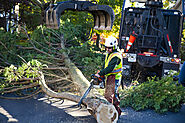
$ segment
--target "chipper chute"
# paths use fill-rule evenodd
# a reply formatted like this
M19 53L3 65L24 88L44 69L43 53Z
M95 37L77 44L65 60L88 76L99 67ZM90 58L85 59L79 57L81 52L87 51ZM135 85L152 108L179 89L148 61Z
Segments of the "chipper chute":
M94 29L101 30L111 30L113 25L113 22L115 17L113 9L110 6L106 5L99 5L89 1L65 1L63 2L59 2L56 4L50 4L50 5L46 10L46 26L49 28L58 29L60 25L60 18L62 14L63 14L65 10L82 11L86 11L92 14L94 18Z

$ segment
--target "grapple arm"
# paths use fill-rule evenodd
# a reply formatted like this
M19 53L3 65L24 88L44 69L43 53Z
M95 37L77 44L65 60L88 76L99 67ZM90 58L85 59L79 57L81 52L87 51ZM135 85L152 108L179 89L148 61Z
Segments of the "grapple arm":
M113 22L115 17L113 9L110 6L106 5L101 5L95 4L91 2L87 1L63 1L65 2L60 2L56 4L52 4L47 8L45 12L46 18L46 26L49 28L58 29L60 25L60 18L62 14L63 14L65 10L82 11L86 11L92 14L94 18L94 29L101 30L111 30L113 25Z

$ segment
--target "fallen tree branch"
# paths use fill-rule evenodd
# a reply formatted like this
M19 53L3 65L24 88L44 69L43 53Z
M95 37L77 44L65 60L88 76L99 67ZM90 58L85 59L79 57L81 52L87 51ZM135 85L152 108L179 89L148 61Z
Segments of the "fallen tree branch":
M43 70L62 70L60 69L64 70L68 70L68 68L64 67L51 67L49 68L43 68Z
M83 100L82 103L87 106L87 110L88 110L90 114L94 116L98 123L116 123L118 119L118 115L117 111L114 106L110 103L104 100L103 101L99 99L97 99L87 98ZM40 74L40 80L39 82L43 91L49 96L52 97L65 99L73 101L78 103L80 101L81 97L76 95L65 92L59 93L55 92L49 88L46 84L44 77L44 76L41 71Z
M76 67L74 63L72 63L70 59L67 54L68 53L63 52L64 61L67 68L68 66L69 70L69 71L71 78L75 84L76 83L78 86L79 84L81 96L85 91L85 89L89 87L90 85L89 81L85 78L81 71ZM61 44L61 48L65 50L64 39L63 41L63 36L60 37Z
M59 78L63 78L64 77L58 76L58 75L47 72L44 72L45 76L47 76Z
M21 86L16 86L3 88L3 91L1 92L6 93L11 93L22 90L35 87L39 85L37 82L32 83L30 84L30 83L32 79L27 79L27 81L19 82L14 82L9 84L14 85L23 85ZM54 84L61 81L67 81L72 82L72 81L66 78L59 78L61 79L53 80L49 80L45 83L47 83L47 85ZM68 86L64 87L62 88L65 88L70 87ZM26 80L25 78L24 80ZM27 85L28 83L29 85ZM38 81L38 78L37 79Z
M34 50L42 54L46 55L55 60L62 60L58 58L56 58L48 53L45 52L38 49L39 48L33 47L27 47L17 46L18 48L28 50Z
M10 97L0 96L0 98L7 99L24 99L29 98L41 92L42 91L39 87L35 92L29 95L28 95L21 97Z
M26 89L31 88L39 85L37 84L39 83L34 83L24 86L22 86L17 88L13 88L13 89L7 91L3 91L3 93L9 93L16 92L17 91Z

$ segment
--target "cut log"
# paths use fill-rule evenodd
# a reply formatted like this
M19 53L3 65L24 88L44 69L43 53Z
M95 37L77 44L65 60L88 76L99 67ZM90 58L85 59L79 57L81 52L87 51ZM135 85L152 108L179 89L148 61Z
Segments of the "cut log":
M118 115L117 111L113 105L105 100L89 98L85 98L82 102L83 104L87 106L87 110L88 110L90 114L94 116L98 123L116 123L118 119ZM49 96L52 97L65 99L73 101L78 103L79 102L81 97L70 93L65 92L59 93L55 92L49 88L48 87L46 84L44 77L44 76L40 71L40 77L39 82L43 91Z

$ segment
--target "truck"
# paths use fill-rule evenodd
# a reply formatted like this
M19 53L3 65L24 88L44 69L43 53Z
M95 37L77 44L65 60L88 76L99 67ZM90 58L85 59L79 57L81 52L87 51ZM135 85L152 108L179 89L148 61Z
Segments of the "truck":
M182 0L180 5L177 8L177 4L180 0L176 4L176 9L162 9L163 5L162 0L130 0L133 2L137 2L144 3L145 8L137 7L132 7L124 8L122 15L120 27L119 40L119 45L120 49L124 49L123 57L124 65L123 79L128 81L135 80L145 81L149 76L154 76L161 77L169 74L175 72L179 71L180 61L181 61L180 56L180 50L181 42L184 17L184 0Z
M143 6L135 7L125 7L125 2L129 0L124 0L122 10L122 14L120 26L118 45L123 57L123 76L122 80L126 82L127 81L137 80L140 81L146 81L147 77L151 76L155 76L160 77L167 75L172 71L174 72L179 70L180 62L181 62L180 55L180 50L182 34L184 18L184 0L177 0L175 6L171 9L162 9L163 5L162 0L130 0L133 2L143 3ZM94 18L94 29L101 30L111 30L115 17L113 9L109 6L105 5L99 5L93 2L87 1L76 1L72 1L58 2L60 3L50 5L46 10L46 23L47 27L57 29L60 25L60 17L65 10L84 11L90 12Z

